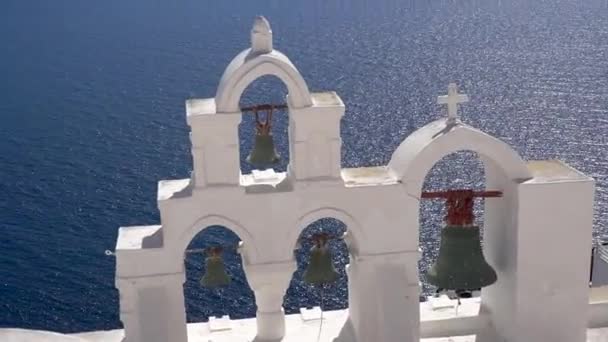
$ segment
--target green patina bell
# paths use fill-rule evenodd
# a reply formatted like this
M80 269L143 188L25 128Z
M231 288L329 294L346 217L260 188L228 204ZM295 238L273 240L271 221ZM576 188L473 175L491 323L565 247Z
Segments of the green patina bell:
M253 165L258 166L264 166L274 164L278 162L280 158L275 148L273 140L273 136L270 134L256 134L255 139L254 146L252 150L247 158L247 162Z
M328 247L325 241L316 242L311 250L310 261L308 266L304 274L304 281L310 284L317 285L334 282L339 276L333 265L331 252Z
M497 275L494 269L485 260L482 250L480 238L480 229L476 226L448 225L442 231L440 248L438 258L426 274L426 278L429 283L443 289L450 290L468 290L477 289L491 285L497 281Z
M202 278L200 282L202 286L209 288L214 288L228 285L231 281L231 279L227 273L225 267L224 263L221 256L217 253L211 253L206 259L206 272Z
M278 162L280 158L276 150L271 132L272 124L272 114L275 107L271 105L267 108L268 112L265 120L261 119L258 112L259 108L254 106L254 108L256 131L254 146L252 150L247 158L247 162L255 166L259 166L260 167L274 164Z

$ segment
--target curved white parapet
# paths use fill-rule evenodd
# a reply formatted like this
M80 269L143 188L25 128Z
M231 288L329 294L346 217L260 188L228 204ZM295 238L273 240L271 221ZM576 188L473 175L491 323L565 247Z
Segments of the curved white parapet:
M483 157L494 161L502 168L505 175L512 180L524 180L531 179L532 175L523 159L507 144L477 129L462 123L450 124L446 119L440 119L424 126L406 138L399 146L393 154L388 167L393 176L405 183L412 181L421 183L414 190L419 192L425 177L435 163L445 156L455 152L466 150L475 152Z
M289 94L288 99L289 104L292 109L309 107L313 104L310 92L304 79L288 57L273 48L272 39L272 33L268 21L262 17L257 17L254 23L251 34L251 48L244 50L233 59L223 73L217 90L215 100L217 113L235 113L240 112L239 104L240 98L247 86L260 77L268 75L273 75L279 78L286 85Z
M270 75L276 76L286 85L289 95L289 104L294 108L302 108L312 106L311 96L307 85L299 72L286 55L276 50L263 54L252 54L253 49L246 49L236 56L228 66L225 71L220 81L216 95L216 109L217 113L233 113L240 112L239 103L240 98L247 86L257 79L263 76Z

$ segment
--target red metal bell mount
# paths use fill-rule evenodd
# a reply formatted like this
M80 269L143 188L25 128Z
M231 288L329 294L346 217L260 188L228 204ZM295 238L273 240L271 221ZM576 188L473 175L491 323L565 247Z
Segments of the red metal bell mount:
M476 198L491 198L502 197L503 193L500 191L476 191L469 189L458 189L456 190L451 190L431 192L422 192L421 198L426 199L445 199L446 203L447 213L445 219L447 225L463 226L472 225L475 217L473 212L474 200Z

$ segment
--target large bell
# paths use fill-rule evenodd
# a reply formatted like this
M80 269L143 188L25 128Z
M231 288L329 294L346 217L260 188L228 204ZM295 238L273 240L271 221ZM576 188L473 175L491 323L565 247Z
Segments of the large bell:
M429 283L443 289L450 290L470 290L477 289L488 286L496 282L497 275L494 269L486 261L482 252L479 227L475 226L448 225L442 231L440 248L438 258L426 274L426 278Z
M270 134L261 134L257 133L255 137L254 147L247 158L247 162L255 166L265 166L277 163L280 158L275 148L273 140L273 136Z
M229 284L231 280L229 276L226 271L224 263L220 254L218 253L213 253L206 258L206 272L202 278L200 282L202 286L209 288L214 288L224 286Z
M311 250L310 262L304 274L304 281L310 284L316 285L330 283L334 282L339 277L333 265L331 252L326 243L322 243L316 243Z

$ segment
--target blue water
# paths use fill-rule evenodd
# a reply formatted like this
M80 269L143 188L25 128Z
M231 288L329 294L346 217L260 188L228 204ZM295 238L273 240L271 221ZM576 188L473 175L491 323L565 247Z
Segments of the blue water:
M35 1L4 0L0 6L0 283L0 327L24 327L68 332L119 327L117 293L113 287L114 259L103 255L104 250L113 248L119 226L157 223L156 181L190 176L191 161L183 101L190 97L212 97L223 69L234 55L247 46L253 16L263 13L272 23L276 47L291 57L313 90L336 90L348 106L342 124L344 167L386 164L400 141L417 128L444 114L434 100L455 80L471 97L462 114L464 121L508 142L527 159L559 158L597 179L596 238L605 234L608 228L608 9L606 0L497 1L379 0L236 1L180 0ZM229 313L235 318L254 314L253 296L244 281L237 255L226 256L235 281L228 289L216 293L196 286L201 273L201 257L188 257L188 281L185 287L189 321L205 320L208 314ZM483 184L480 165L471 154L460 154L440 162L429 177L427 188ZM423 203L421 243L426 255L420 266L426 268L436 252L441 206L437 203ZM319 303L319 293L302 284L300 268L284 302L288 312ZM280 101L286 90L272 78L253 83L242 102ZM342 273L341 282L327 292L325 308L345 307L347 295L342 266L348 261L345 246L335 243L336 266ZM191 245L238 239L213 227ZM280 152L287 158L285 117L280 115L275 125ZM243 160L251 145L251 128L246 120L241 132ZM312 228L344 229L338 222L324 221ZM305 264L306 254L299 253L298 260Z

